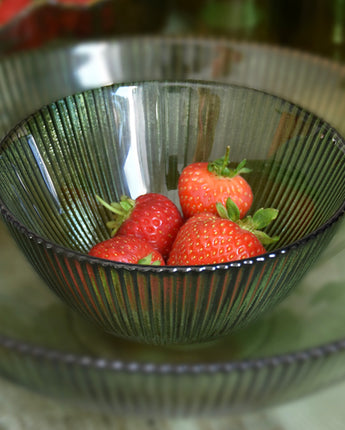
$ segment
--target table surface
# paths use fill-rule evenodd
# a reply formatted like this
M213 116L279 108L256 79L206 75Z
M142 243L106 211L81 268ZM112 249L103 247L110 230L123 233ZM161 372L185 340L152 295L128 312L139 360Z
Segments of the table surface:
M205 419L185 419L181 418L171 419L125 418L72 408L68 405L46 398L15 385L3 379L0 379L0 430L7 430L82 430L94 429L101 430L114 429L129 430L133 429L148 430L259 430L295 430L300 429L309 430L343 430L345 426L345 410L344 406L345 392L345 383L341 383L320 392L297 401L266 410L244 415Z

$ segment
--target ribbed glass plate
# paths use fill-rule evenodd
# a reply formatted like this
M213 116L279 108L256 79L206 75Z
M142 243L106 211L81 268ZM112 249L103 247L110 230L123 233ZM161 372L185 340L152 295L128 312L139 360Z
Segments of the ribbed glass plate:
M42 393L99 407L105 407L117 413L208 414L258 408L297 398L338 381L345 376L344 359L345 336L343 310L345 302L344 291L343 255L344 229L339 233L318 268L314 269L295 293L271 315L233 337L196 349L149 347L111 338L76 316L42 285L2 228L0 239L1 307L0 373L11 380ZM135 38L86 43L23 54L2 60L0 64L1 111L0 128L2 134L27 114L44 104L71 93L116 81L167 77L212 79L249 85L275 93L298 103L325 118L340 131L344 133L344 67L328 60L280 48L232 41Z
M2 101L0 107L0 133L14 125L20 119L43 105L70 94L87 89L109 84L113 82L124 82L148 79L199 79L233 83L264 90L280 96L300 105L322 117L341 132L345 131L343 116L345 109L345 67L337 63L305 53L284 48L243 42L213 39L189 38L132 37L134 38L109 39L71 44L60 47L48 47L40 50L25 52L2 59L0 63L0 86Z

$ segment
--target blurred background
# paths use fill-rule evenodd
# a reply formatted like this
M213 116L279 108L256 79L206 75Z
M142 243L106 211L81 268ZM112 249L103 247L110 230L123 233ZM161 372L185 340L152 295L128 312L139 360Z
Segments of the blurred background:
M85 39L112 35L121 36L144 34L193 35L208 35L274 44L301 49L339 61L344 61L344 42L345 0L164 0L1 0L0 5L0 49L2 54L36 47L49 43L56 43L57 35L60 40Z

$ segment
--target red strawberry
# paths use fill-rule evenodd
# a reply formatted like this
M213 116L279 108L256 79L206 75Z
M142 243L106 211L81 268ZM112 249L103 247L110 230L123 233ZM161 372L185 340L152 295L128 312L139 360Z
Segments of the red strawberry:
M229 196L236 204L240 211L240 217L243 218L251 207L253 200L253 195L250 184L240 175L251 171L245 167L246 161L245 159L234 169L229 168L229 148L228 146L225 156L212 162L201 162L193 163L185 167L182 171L178 181L178 192L183 215L187 218L193 215L204 211L216 214L216 203L220 201L224 206Z
M154 249L151 245L144 241L133 236L127 236L119 235L115 237L108 239L97 244L89 251L89 255L92 256L118 262L137 264L156 265L165 265L162 255Z
M164 195L156 193L147 193L133 200L125 196L121 198L121 202L108 204L98 197L99 201L114 213L114 220L107 223L108 227L112 229L112 234L131 235L144 240L151 244L154 248L163 255L163 259L167 257L177 233L183 222L182 216L174 203Z
M248 217L243 220L239 220L239 211L236 205L228 198L227 205L227 210L223 205L217 204L217 207L221 216L205 212L190 217L181 228L176 238L167 262L168 265L196 265L215 264L239 260L256 256L267 252L262 242L267 244L277 240L277 238L270 238L264 233L256 230L259 228L263 228L273 219L277 216L277 211L273 209L261 209L256 212L253 217ZM233 217L237 222L232 221L229 217Z

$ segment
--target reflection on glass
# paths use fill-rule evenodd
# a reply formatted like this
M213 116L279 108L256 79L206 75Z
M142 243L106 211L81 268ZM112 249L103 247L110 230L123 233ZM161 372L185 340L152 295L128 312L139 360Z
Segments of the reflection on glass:
M113 76L123 76L121 61L114 61L110 67L108 63L109 57L107 51L109 48L109 44L105 43L87 43L75 46L73 54L77 59L81 58L80 64L75 69L74 74L81 88L87 88L94 87L97 82L97 86L110 84L114 81ZM111 55L114 59L114 54L120 56L120 50L119 46L113 45Z
M145 118L142 104L138 102L137 95L135 103L133 94L139 90L136 86L129 86L125 87L119 87L114 94L114 116L120 116L122 111L127 113L124 117L118 118L118 124L119 148L128 148L123 168L127 183L129 195L134 199L140 195L149 192L146 185L148 182L148 171L147 166L144 162L147 158L145 145L140 145L140 141L145 139ZM132 174L136 171L136 175Z
M56 190L47 168L38 148L34 138L32 135L27 135L26 138L28 144L30 148L36 162L45 184L49 192L52 197L57 209L59 213L62 213L62 210Z

